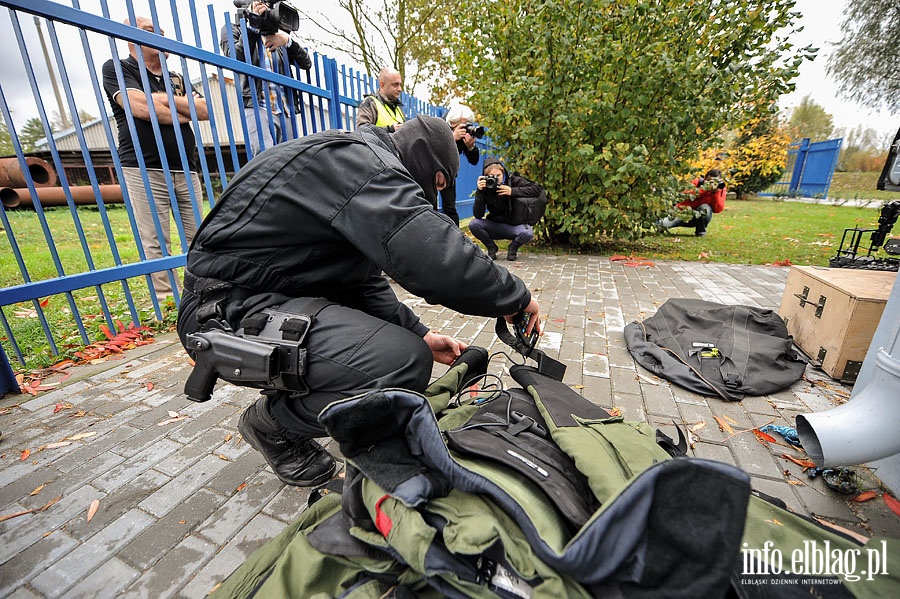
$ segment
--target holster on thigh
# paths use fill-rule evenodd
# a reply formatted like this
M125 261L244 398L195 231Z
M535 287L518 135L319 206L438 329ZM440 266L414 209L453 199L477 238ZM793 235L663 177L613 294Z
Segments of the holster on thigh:
M307 365L306 338L317 313L332 302L322 299L311 299L297 305L298 299L278 307L264 309L244 318L239 329L235 332L225 321L215 318L207 320L199 332L187 335L187 345L195 357L195 366L185 385L185 393L190 400L201 402L210 400L217 378L239 385L256 388L291 391L302 396L310 391L305 379Z

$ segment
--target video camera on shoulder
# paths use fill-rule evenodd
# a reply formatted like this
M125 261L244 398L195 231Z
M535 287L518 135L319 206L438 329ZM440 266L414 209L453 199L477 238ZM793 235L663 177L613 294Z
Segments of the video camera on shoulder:
M496 175L485 175L483 177L485 184L484 191L493 192L497 192L498 187L501 183L500 176Z
M260 36L271 35L281 30L287 33L296 32L299 28L299 14L297 10L285 1L261 0L233 0L234 6L242 10L237 13L246 19L250 27L259 32ZM255 13L249 8L254 1L259 1L266 5L267 9L259 15Z

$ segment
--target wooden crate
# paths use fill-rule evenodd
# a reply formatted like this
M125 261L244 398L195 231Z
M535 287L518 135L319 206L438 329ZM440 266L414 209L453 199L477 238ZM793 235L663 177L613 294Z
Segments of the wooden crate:
M893 272L838 268L795 266L790 270L779 312L795 342L811 359L833 378L848 382L855 380L873 337L897 275Z

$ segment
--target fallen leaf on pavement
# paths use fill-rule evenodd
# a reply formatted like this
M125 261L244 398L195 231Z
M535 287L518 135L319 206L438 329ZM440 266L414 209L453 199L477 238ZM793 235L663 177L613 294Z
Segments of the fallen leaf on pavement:
M729 434L734 434L735 432L733 428L726 422L721 417L715 416L714 418L719 425L720 431L725 432Z
M73 441L94 436L98 434L97 432L84 432L86 433L81 433L65 438L67 440Z
M171 418L170 418L158 423L157 426L162 426L190 418L188 415L181 415Z
M900 502L895 498L887 493L883 493L883 498L885 502L892 511L900 517Z
M810 460L804 460L796 458L787 454L783 453L782 457L792 462L805 468L816 468L815 463Z
M87 522L90 522L98 510L100 505L100 499L94 499L91 503L87 515Z
M777 443L777 440L773 437L764 432L754 428L753 432L758 438L766 442L771 443Z
M48 444L39 447L38 451L49 449L53 449L67 446L73 443L70 441L61 441L57 442Z
M879 495L874 491L870 490L862 493L850 499L855 502L863 502L868 501L877 497Z
M33 490L30 494L32 496L36 495L45 487L47 483L44 483L39 486Z
M24 461L25 460L30 456L31 452L29 449L26 449L21 452L20 457L20 461Z
M701 420L689 429L693 432L700 430L706 426L706 421Z
M59 495L48 502L44 505L38 508L33 508L26 510L6 515L0 516L0 522L31 513L36 513L44 511L59 501L62 497L62 495Z

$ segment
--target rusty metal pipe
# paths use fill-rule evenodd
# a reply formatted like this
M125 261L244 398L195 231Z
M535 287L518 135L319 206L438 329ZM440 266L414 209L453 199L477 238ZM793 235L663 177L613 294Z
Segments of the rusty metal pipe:
M53 187L57 182L57 173L51 164L44 160L36 157L25 157L25 161L28 168L28 176L36 187ZM0 187L13 188L27 188L27 177L22 171L17 157L0 159Z
M25 188L1 188L0 193L0 199L5 209L33 207L29 190ZM38 199L42 207L65 206L67 203L63 188L58 187L36 188ZM96 197L93 187L89 185L83 186L73 186L69 188L75 205L96 205ZM106 204L124 202L122 190L119 185L99 185L100 196Z

